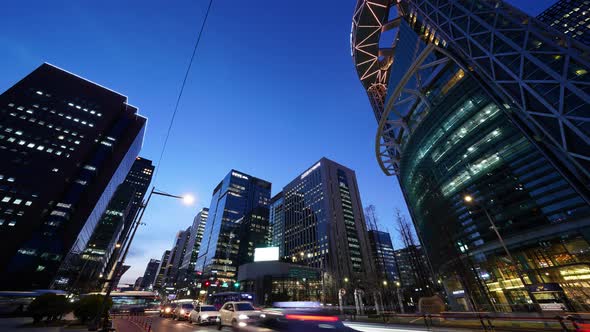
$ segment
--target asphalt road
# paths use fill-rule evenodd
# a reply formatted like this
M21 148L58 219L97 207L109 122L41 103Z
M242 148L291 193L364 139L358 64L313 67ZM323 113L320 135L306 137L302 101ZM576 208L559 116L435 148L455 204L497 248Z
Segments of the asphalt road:
M202 326L194 325L186 321L178 321L171 319L166 319L155 316L142 316L144 317L120 318L116 318L114 322L117 332L147 332L149 327L151 326L150 332L187 332L210 331L218 331L215 325ZM428 330L418 327L404 327L391 325L367 323L345 322L345 324L354 329L363 332L419 332ZM460 329L436 328L430 331L445 332L459 331L464 332L469 330ZM231 331L231 328L224 328L224 331Z

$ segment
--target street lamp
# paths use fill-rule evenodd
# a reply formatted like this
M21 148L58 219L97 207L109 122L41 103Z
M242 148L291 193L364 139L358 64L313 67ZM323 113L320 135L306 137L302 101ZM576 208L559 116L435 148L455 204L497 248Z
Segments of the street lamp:
M132 225L133 229L131 233L130 237L126 238L124 243L126 244L120 261L116 262L116 266L111 278L107 280L107 285L105 293L99 313L96 318L97 326L100 319L100 317L105 313L107 300L109 298L113 288L113 279L117 279L117 278L123 265L134 237L138 228L141 223L144 214L151 199L152 195L157 195L180 199L186 205L191 205L194 201L194 196L187 194L181 196L179 195L173 195L165 192L159 191L153 186L146 200L141 204L138 212L135 217L134 223ZM107 330L108 317L105 315L103 323L103 331ZM119 243L115 246L120 247ZM126 236L130 236L128 232Z
M349 280L349 278L347 277L346 278L345 276L344 281L346 284Z
M514 267L519 278L524 287L527 294L535 306L538 311L539 309L536 300L533 295L527 287L527 285L520 269L513 258L495 224L494 219L490 214L486 207L482 204L478 204L475 200L473 196L467 194L462 198L466 203L471 204L480 208L485 214L491 226L490 227L494 232L498 239L502 247L510 262Z
M386 280L384 280L383 283L384 286L388 286L386 285L388 284Z

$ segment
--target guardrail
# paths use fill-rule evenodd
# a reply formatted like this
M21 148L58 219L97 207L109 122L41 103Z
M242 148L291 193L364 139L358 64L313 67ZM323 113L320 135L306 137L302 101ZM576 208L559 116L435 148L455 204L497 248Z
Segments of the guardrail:
M482 331L537 331L541 330L548 331L577 332L590 332L590 316L582 314L548 315L500 315L488 312L444 312L440 314L417 313L413 314L401 314L393 312L386 312L380 315L374 315L371 317L383 320L384 323L389 323L418 325L424 325L429 331L434 327L452 327L481 328Z

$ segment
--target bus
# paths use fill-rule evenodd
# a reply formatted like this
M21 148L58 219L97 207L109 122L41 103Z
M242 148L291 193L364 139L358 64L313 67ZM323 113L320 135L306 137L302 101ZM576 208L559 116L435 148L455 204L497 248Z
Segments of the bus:
M124 291L122 292L113 292L110 294L113 304L111 311L115 313L124 312L133 312L158 311L161 303L160 297L157 292L141 291ZM90 293L89 295L98 294L105 295L105 293Z
M232 301L243 301L254 302L254 296L252 293L238 292L224 292L220 293L210 294L206 300L206 304L214 305L218 310L227 302Z

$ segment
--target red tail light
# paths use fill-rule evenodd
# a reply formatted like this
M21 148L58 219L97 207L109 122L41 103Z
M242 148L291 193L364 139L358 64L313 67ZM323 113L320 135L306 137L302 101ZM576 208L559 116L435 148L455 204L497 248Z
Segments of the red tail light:
M331 322L335 322L339 320L338 317L334 316L324 316L306 315L292 314L288 314L284 317L289 320L299 320L318 321Z

